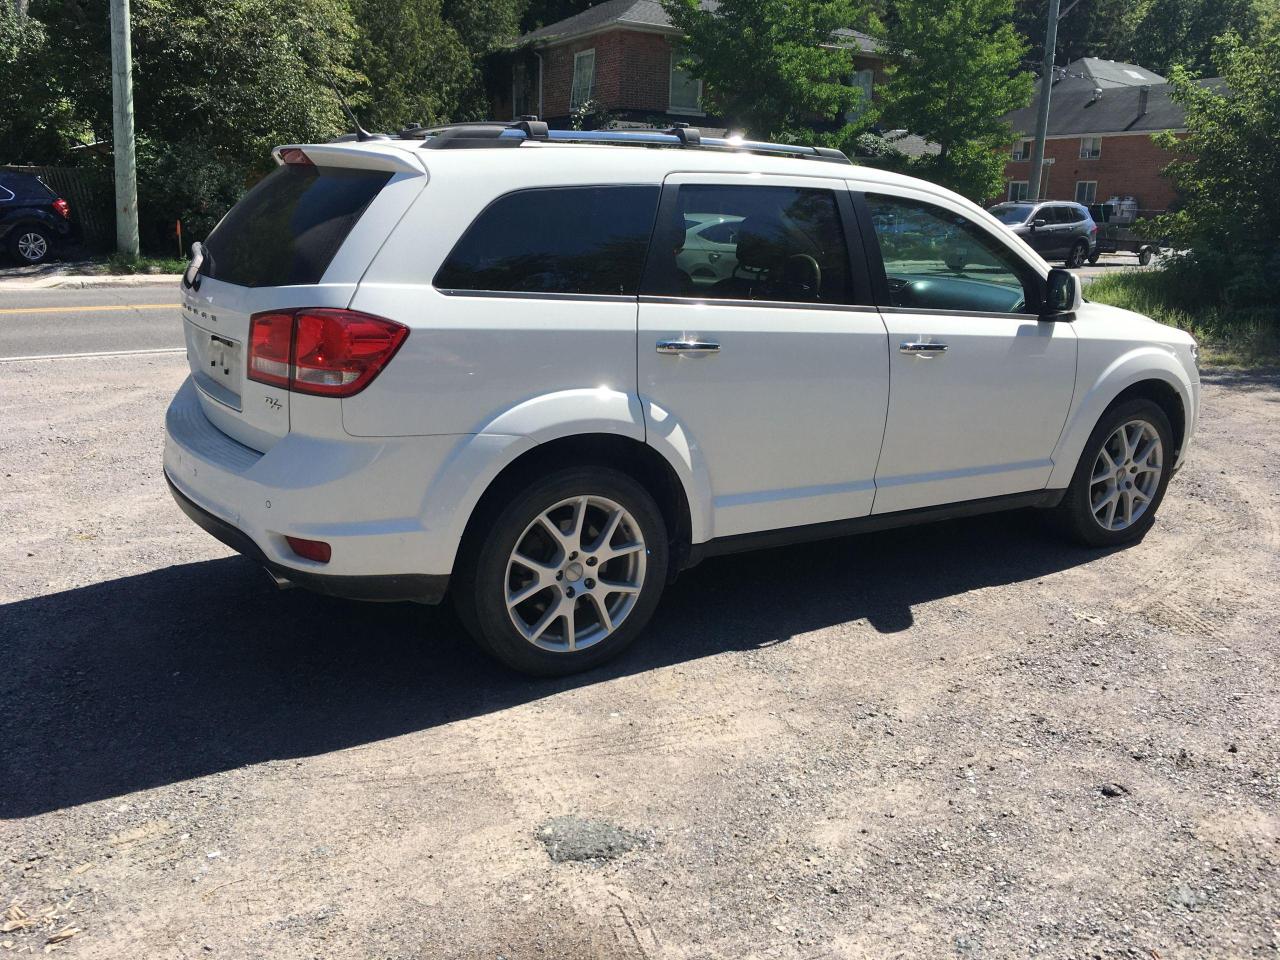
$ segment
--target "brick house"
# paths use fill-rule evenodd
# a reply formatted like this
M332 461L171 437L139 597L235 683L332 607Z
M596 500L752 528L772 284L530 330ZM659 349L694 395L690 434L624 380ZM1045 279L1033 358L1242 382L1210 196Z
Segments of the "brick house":
M556 127L567 126L573 112L589 100L621 122L668 124L682 121L715 131L721 121L703 111L701 82L681 69L680 31L672 25L659 0L606 0L575 15L520 36L514 47L491 64L493 117L501 119L534 113ZM870 95L883 75L882 58L872 37L852 30L841 30L832 42L854 49L855 74L849 79ZM712 7L716 0L703 0L704 7Z
M1151 135L1164 131L1182 132L1185 128L1184 109L1170 98L1171 89L1164 78L1136 65L1086 58L1072 63L1055 79L1051 102L1041 189L1042 198L1094 204L1115 197L1132 197L1144 213L1165 210L1175 201L1174 187L1161 172L1174 156L1154 143ZM1006 193L998 199L1024 199L1028 195L1036 111L1035 101L1005 117L1020 136L1012 143L1005 167Z

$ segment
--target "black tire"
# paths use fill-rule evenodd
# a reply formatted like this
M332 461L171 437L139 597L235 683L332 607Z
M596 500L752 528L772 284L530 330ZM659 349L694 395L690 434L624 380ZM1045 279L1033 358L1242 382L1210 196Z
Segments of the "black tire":
M1138 253L1138 261L1141 266L1147 266L1152 262L1153 256L1153 250L1149 247L1142 247Z
M1096 264L1100 258L1101 254L1101 250L1095 247L1095 249L1088 255L1088 263L1092 265Z
M1152 526L1169 481L1173 464L1174 443L1172 428L1164 411L1155 402L1145 399L1135 399L1117 404L1105 412L1089 437L1065 496L1054 512L1059 529L1072 540L1087 546L1104 548L1124 546L1141 540ZM1127 527L1117 530L1106 529L1093 515L1091 494L1094 468L1099 461L1103 446L1122 424L1142 420L1154 428L1160 439L1162 454L1162 467L1157 484L1143 513Z
M453 595L460 619L482 649L516 671L536 676L561 676L590 669L621 654L644 628L656 608L666 582L669 557L666 526L658 506L644 487L625 474L607 467L571 467L542 477L477 519L460 555ZM531 609L534 620L541 605L565 602L575 623L584 618L591 629L604 630L595 605L584 593L573 599L571 581L580 590L593 582L589 574L606 570L606 563L589 570L581 564L596 561L585 547L577 565L562 550L550 565L562 567L560 578L511 612L507 608L507 594L511 586L509 564L516 547L526 540L539 517L563 501L584 497L611 501L629 514L644 542L643 573L635 572L640 589L615 630L575 650L552 650L536 645L517 629L514 619ZM599 524L590 516L577 542L586 543L599 534ZM570 629L564 619L551 619L561 636ZM594 515L603 510L594 500L588 509ZM626 600L614 594L603 605ZM549 626L545 637L555 636Z
M53 255L53 238L45 228L34 225L24 225L14 228L10 233L8 239L9 254L20 264L33 265L45 262ZM32 255L33 248L40 251L37 255Z
M1078 240L1071 248L1064 263L1067 268L1078 268L1083 265L1088 255L1088 242L1084 240Z

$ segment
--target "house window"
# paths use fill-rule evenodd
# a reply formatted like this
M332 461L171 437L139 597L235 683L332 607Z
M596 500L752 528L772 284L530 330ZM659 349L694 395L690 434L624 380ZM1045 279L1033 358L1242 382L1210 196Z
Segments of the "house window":
M1012 150L1012 160L1017 161L1029 160L1032 152L1032 140L1028 138L1015 141Z
M1084 137L1080 139L1079 159L1096 159L1100 157L1101 151L1101 137Z
M576 110L592 98L594 85L595 52L594 48L575 53L573 64L573 74L570 101L570 110Z
M1028 196L1028 181L1019 181L1011 180L1007 182L1007 201L1014 202L1026 200Z
M702 110L701 100L703 88L702 81L682 66L688 54L681 47L674 47L671 52L669 78L669 111L675 113L701 114Z
M1093 204L1096 200L1097 186L1097 181L1077 181L1075 189L1075 202L1085 205Z
M849 85L861 91L861 96L857 104L845 114L846 122L853 123L857 121L859 116L871 105L874 81L874 72L868 68L854 72L849 81Z

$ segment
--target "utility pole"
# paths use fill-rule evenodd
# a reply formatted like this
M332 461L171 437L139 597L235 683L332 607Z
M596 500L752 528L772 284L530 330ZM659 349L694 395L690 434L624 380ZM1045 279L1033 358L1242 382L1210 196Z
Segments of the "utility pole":
M140 250L138 216L132 80L131 37L129 0L110 0L112 75L114 180L115 184L117 251L136 258Z
M1056 54L1056 39L1059 16L1060 0L1049 0L1045 41L1044 60L1040 84L1039 101L1029 189L1031 199L1040 199L1045 147Z

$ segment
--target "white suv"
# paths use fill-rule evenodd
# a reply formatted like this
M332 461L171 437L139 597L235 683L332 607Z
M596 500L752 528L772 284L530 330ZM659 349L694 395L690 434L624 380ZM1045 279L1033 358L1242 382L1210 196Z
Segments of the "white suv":
M981 208L930 183L852 165L836 151L700 138L696 131L572 134L525 122L449 127L413 137L277 148L278 168L248 193L198 250L184 280L184 322L191 372L168 409L164 469L178 503L200 525L286 582L350 598L439 602L448 591L477 641L510 666L541 675L583 670L618 653L644 628L667 581L708 555L1021 506L1047 507L1074 538L1105 548L1142 538L1196 427L1199 390L1194 341L1184 333L1123 310L1082 301L1074 276L1048 265ZM722 244L690 242L710 222L727 224ZM692 273L687 248L717 261Z

